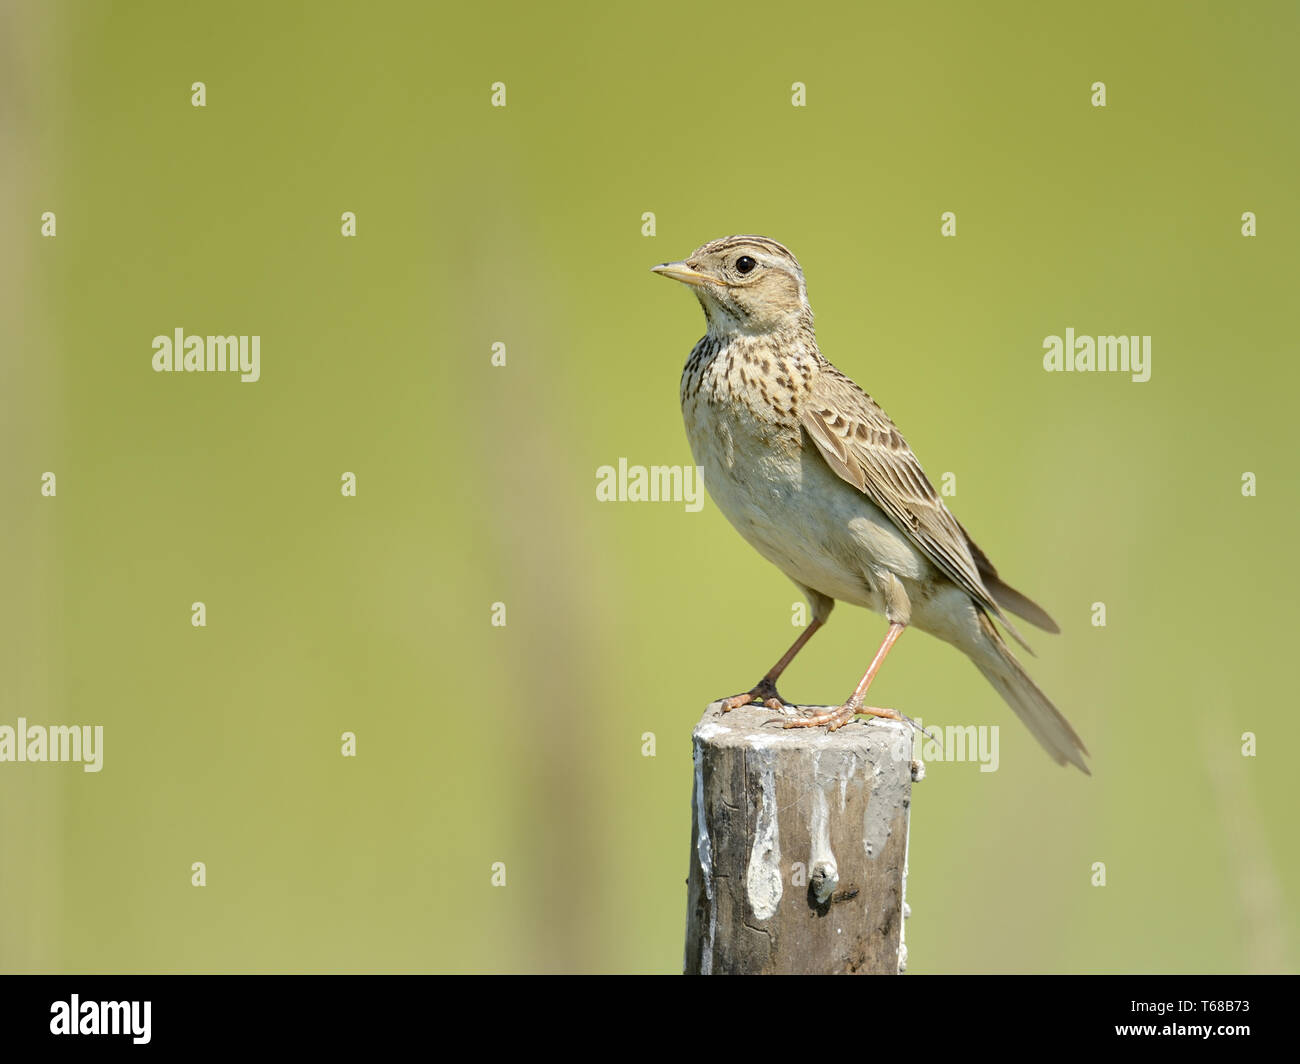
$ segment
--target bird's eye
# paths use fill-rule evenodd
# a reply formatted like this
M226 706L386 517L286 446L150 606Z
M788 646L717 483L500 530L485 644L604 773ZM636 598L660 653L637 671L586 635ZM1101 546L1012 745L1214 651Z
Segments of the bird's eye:
M756 261L750 256L741 256L736 260L735 267L736 271L743 275L750 273L757 265Z

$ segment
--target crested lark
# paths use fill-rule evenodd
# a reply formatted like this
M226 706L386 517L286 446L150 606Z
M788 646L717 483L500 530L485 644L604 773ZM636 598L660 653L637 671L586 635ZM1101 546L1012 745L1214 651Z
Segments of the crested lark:
M690 445L713 500L742 536L799 587L813 610L810 625L752 690L724 700L724 711L757 701L786 714L803 712L780 698L775 682L840 600L880 612L890 624L883 642L851 696L838 709L788 718L785 727L827 725L832 732L861 713L903 720L895 710L866 706L863 697L891 647L908 624L933 634L964 651L1057 763L1071 762L1087 773L1084 745L1069 723L1024 671L992 623L994 617L1028 650L1004 610L1048 631L1060 631L1044 610L1002 581L993 566L945 506L892 421L870 397L822 356L818 348L802 270L792 253L778 242L759 236L731 236L703 245L684 261L656 266L653 271L691 286L705 312L708 332L693 348L682 375L680 396Z

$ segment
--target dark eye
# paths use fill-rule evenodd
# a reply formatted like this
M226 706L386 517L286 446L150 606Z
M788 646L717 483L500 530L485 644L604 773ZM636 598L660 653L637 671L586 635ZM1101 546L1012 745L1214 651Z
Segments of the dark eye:
M750 273L757 265L756 261L750 256L741 256L736 260L735 267L736 271L743 275Z

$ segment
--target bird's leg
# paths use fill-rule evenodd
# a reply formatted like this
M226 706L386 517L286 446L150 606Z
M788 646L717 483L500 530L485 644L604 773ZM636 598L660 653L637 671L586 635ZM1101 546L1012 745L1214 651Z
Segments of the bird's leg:
M785 728L827 726L831 732L852 721L858 713L902 721L906 719L895 710L863 705L863 698L889 651L904 629L904 624L892 621L883 642L851 696L842 706L817 715L786 721Z
M777 692L776 681L811 637L822 625L825 621L814 618L785 653L752 690L722 700L722 711L726 712L751 703L758 702L777 712L784 712L788 705Z

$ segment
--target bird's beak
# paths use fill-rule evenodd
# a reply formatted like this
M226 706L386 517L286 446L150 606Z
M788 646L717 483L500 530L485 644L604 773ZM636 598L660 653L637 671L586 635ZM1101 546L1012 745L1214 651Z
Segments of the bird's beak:
M692 268L686 262L667 263L652 267L652 271L664 276L692 286L701 286L712 283L714 279Z

